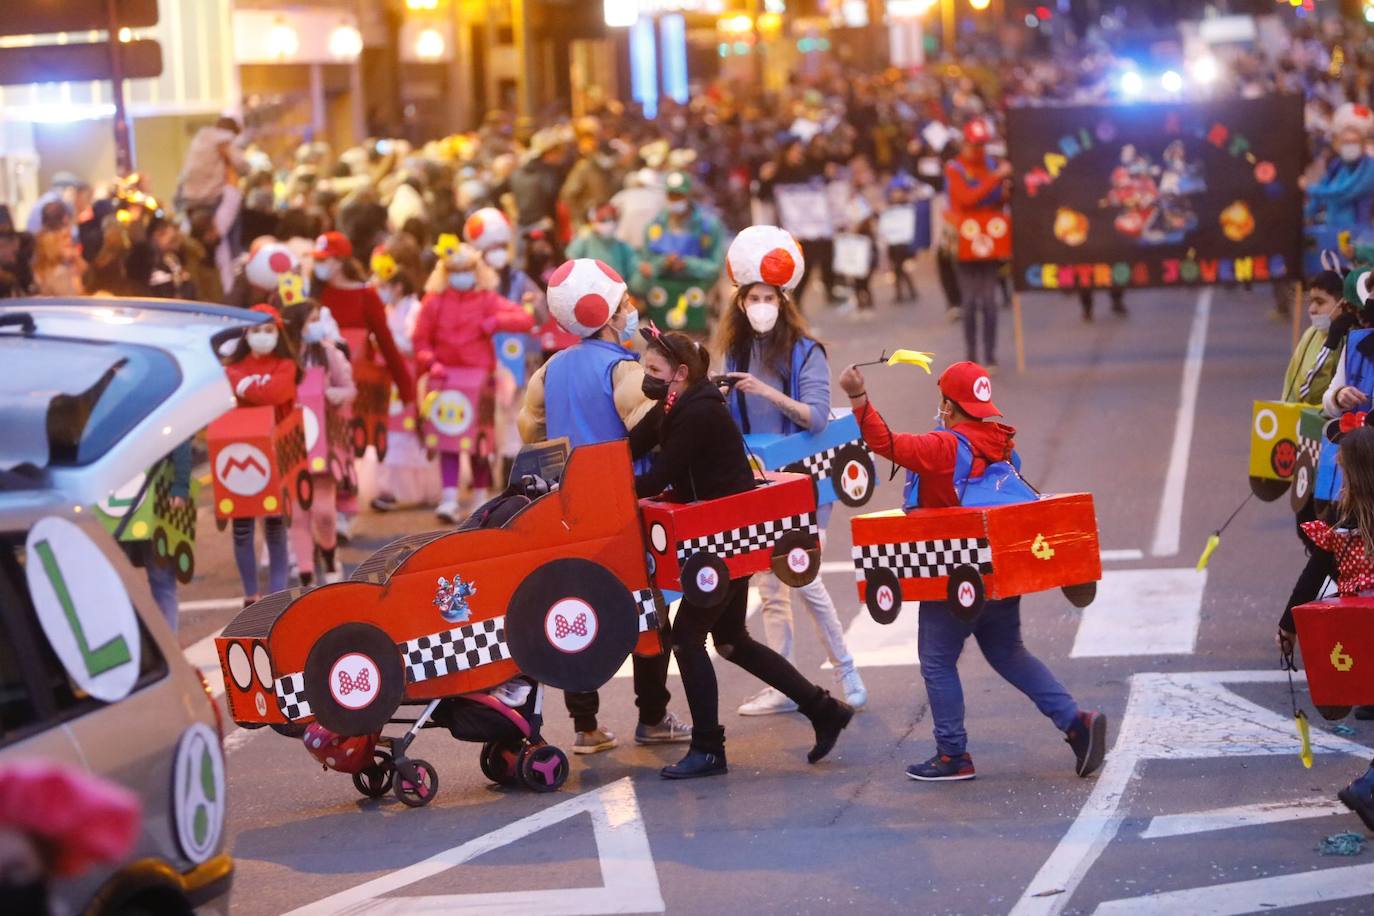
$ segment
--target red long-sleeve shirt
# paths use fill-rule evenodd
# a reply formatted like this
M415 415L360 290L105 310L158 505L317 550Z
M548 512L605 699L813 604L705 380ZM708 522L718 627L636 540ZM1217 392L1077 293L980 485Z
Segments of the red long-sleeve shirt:
M494 370L495 356L491 338L495 332L528 332L534 327L534 318L524 309L491 290L477 290L461 293L451 289L427 295L423 301L412 339L418 368L421 373L429 372L435 365L451 368L468 367Z
M237 362L226 365L225 371L240 406L274 406L278 421L295 406L297 365L294 361L273 355L261 356L251 353Z
M327 285L320 294L319 301L330 309L336 322L342 329L362 329L368 331L380 350L389 372L403 402L411 404L414 400L414 381L405 360L395 342L388 325L385 307L371 286L346 286ZM361 354L354 354L355 361Z
M953 507L960 504L953 482L957 453L957 439L950 430L937 430L923 434L893 433L871 402L866 402L855 411L864 440L873 452L919 475L918 504L921 508ZM970 475L977 476L988 462L1010 460L1013 448L1014 428L994 421L969 421L951 427L966 437L974 454Z
M950 203L949 213L952 220L957 220L958 215L966 211L1000 205L1002 181L990 167L990 161L985 157L979 157L971 161L967 158L961 157L946 164L946 182Z

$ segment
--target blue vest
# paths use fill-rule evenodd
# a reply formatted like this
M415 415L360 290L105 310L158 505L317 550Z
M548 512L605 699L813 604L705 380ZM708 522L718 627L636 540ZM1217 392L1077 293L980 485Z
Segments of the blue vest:
M1374 363L1358 350L1358 345L1374 332L1370 329L1350 330L1346 339L1345 361L1346 377L1346 384L1354 387L1367 396L1374 397Z
M953 486L961 507L990 507L1035 501L1039 496L1019 475L1021 460L1014 450L1010 461L988 462L979 477L971 477L973 453L967 438L957 431L948 430L956 439L956 465L953 477ZM907 512L918 507L919 475L908 470L903 495L903 507Z
M820 345L816 340L803 337L794 344L789 375L783 379L784 386L783 394L790 398L796 398L800 387L800 378L803 367L810 356ZM728 403L731 414L740 430L747 435L751 432L745 398L742 392L735 390ZM751 349L746 355L746 362L741 366L737 366L732 356L727 355L725 365L726 372L749 372L749 355L752 351L752 342ZM784 430L783 434L788 435L803 431L790 417L784 414L783 418Z
M612 374L616 365L622 361L638 359L635 354L614 343L598 339L587 339L557 354L548 362L544 379L546 424L549 438L567 437L572 448L626 438L628 432L615 406Z

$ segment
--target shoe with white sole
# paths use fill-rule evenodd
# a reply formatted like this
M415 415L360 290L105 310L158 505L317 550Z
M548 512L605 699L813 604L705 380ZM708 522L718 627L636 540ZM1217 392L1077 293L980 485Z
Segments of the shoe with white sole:
M585 732L577 732L572 753L581 755L594 754L615 748L618 744L615 734L607 729L599 728L593 731Z
M639 745L649 745L683 743L690 741L692 733L691 725L682 722L671 712L667 712L657 725L646 725L642 723L637 725L634 736L635 743Z
M760 716L795 712L798 708L797 704L785 695L773 688L769 687L744 702L738 709L738 714L744 716Z
M838 677L840 689L844 696L846 702L857 711L865 707L868 697L865 685L856 668L850 670Z
M346 544L350 542L352 534L351 526L353 521L352 517L342 512L336 512L336 529L338 542L341 544Z
M334 570L325 570L323 574L322 580L324 584L332 584L344 581L345 575L342 567Z
M460 513L460 505L455 501L446 501L439 504L435 511L436 517L445 524L450 525L456 524Z

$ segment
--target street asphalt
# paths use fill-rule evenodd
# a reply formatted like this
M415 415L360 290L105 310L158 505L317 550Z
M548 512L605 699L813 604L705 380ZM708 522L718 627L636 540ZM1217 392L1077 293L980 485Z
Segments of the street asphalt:
M761 686L730 664L717 660L731 772L709 780L670 783L657 776L683 749L633 746L634 708L629 679L616 679L602 691L602 722L621 736L621 748L574 759L568 783L552 796L490 786L477 768L477 746L425 731L412 749L439 771L439 796L424 810L359 798L345 775L323 771L299 744L267 730L229 736L229 845L238 865L232 912L246 916L289 912L580 913L621 912L1236 913L1291 907L1301 913L1366 913L1374 910L1374 869L1368 851L1352 859L1319 855L1322 837L1363 828L1333 797L1369 760L1374 724L1347 720L1355 734L1340 736L1314 715L1315 765L1304 770L1272 634L1302 559L1287 501L1248 504L1227 531L1206 574L1192 570L1205 541L1249 493L1245 475L1252 400L1278 395L1290 344L1290 326L1272 316L1268 288L1132 292L1122 317L1099 295L1097 321L1083 323L1076 298L1039 293L1023 299L1026 371L1015 371L1011 310L1002 311L994 398L1015 427L1025 476L1045 493L1090 492L1095 498L1105 572L1097 603L1079 612L1053 591L1023 601L1024 639L1084 706L1110 716L1108 764L1095 776L1080 780L1062 735L992 671L971 642L961 664L976 780L950 784L912 783L903 770L933 753L930 716L917 662L914 604L890 628L877 627L859 606L848 561L850 511L839 506L831 522L826 577L869 690L869 703L822 764L806 764L811 729L800 715L740 718L734 708ZM917 305L894 305L883 283L876 318L863 322L808 304L835 369L897 346L934 351L936 371L965 356L961 326L948 322L927 260ZM182 644L199 646L232 618L238 589L227 542L202 514L199 579L183 592ZM934 376L904 366L868 370L869 391L894 430L927 430L936 407ZM351 565L394 536L435 526L427 512L363 513L344 559ZM799 606L797 626L800 670L831 688L819 642ZM558 692L549 691L546 738L569 751L574 737ZM880 462L881 486L865 511L898 506L902 487ZM672 708L686 719L686 703L674 674ZM1300 678L1297 701L1312 711Z

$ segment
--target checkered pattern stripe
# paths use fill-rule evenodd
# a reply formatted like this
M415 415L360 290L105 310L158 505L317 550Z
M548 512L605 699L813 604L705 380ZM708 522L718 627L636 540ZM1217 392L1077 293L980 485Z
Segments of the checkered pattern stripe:
M1315 466L1319 456L1321 440L1308 438L1300 436L1297 441L1298 451L1300 457L1304 455L1309 456Z
M462 627L412 639L400 646L407 671L407 683L414 683L478 667L511 658L510 650L505 638L504 616Z
M750 553L770 548L785 532L799 530L819 536L819 529L814 513L805 513L685 540L678 542L676 552L679 566L696 553L706 551L723 558Z
M856 439L849 442L843 443L806 457L788 466L783 470L809 475L819 482L832 476L834 459L841 449L851 446L855 446L867 452L867 447L862 439Z
M326 410L326 440L332 448L346 453L352 450L349 435L349 417L346 411L329 405Z
M653 589L642 589L634 592L634 596L638 611L638 632L642 633L657 630L660 626L657 607Z
M992 572L992 554L989 541L981 539L951 539L893 543L852 547L852 554L858 581L864 581L866 571L879 568L892 570L900 579L946 577L957 567L967 565L976 567L980 573L986 575Z
M193 501L187 499L180 508L173 508L171 501L171 473L158 473L152 487L154 501L153 512L155 518L163 520L184 538L191 540L195 539L196 514L197 510Z
M353 406L354 415L365 418L384 418L388 413L390 404L391 386L390 381L384 378L379 380L370 379L364 380L355 379L357 389L357 393Z
M294 721L312 715L312 709L304 694L304 675L302 671L279 678L274 684L279 707L287 721Z
M293 427L292 432L275 440L275 445L277 460L277 469L279 474L284 474L304 464L307 458L308 454L305 444L305 437L303 423Z

